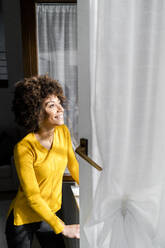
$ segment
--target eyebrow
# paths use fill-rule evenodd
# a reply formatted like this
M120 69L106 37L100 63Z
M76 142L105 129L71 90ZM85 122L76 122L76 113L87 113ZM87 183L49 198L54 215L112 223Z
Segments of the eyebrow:
M55 103L57 102L52 100L47 102L46 101L45 106L47 106L47 104L52 102ZM60 99L59 102L57 103L60 103Z

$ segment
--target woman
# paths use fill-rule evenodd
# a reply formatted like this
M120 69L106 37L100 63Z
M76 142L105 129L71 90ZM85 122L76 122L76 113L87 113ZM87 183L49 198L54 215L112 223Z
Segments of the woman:
M65 99L62 88L57 81L52 79L47 76L36 76L38 77L27 78L22 81L16 83L13 105L13 109L15 116L16 122L27 129L28 133L21 141L17 143L14 149L14 159L16 168L20 183L20 186L17 195L10 205L6 227L6 236L8 247L25 248L30 248L32 243L34 232L40 242L41 247L64 247L63 235L70 238L79 238L79 225L65 225L63 221L56 214L61 207L62 191L62 181L64 172L67 165L75 182L79 183L79 171L78 164L73 151L72 147L70 134L68 129L64 123L64 110L62 106Z

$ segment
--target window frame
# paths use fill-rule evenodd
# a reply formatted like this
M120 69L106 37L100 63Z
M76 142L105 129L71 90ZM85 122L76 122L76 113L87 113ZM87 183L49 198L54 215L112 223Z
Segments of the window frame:
M28 77L38 75L38 63L37 44L37 32L36 11L36 4L39 3L77 3L77 0L20 0L21 13L21 17L22 37L23 61L24 75L24 77Z
M29 77L38 75L38 63L37 44L37 32L36 11L36 4L39 3L77 3L77 0L26 0L20 0L21 14L22 41L23 57L23 61L24 77ZM64 176L63 179L66 182L72 182L74 181L71 175L67 176Z

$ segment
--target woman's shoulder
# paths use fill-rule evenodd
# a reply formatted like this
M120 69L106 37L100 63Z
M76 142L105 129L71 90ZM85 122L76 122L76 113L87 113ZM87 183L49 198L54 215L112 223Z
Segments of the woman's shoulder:
M34 137L33 133L29 133L21 139L15 146L15 148L18 147L16 148L20 147L25 146L28 148L30 148L32 143L34 142L34 138L33 135Z
M58 135L60 138L61 139L66 140L70 139L70 132L68 127L66 127L68 126L64 124L62 125L56 126L55 134L56 138Z
M68 133L69 131L68 127L66 127L68 126L64 124L62 125L56 126L55 130L56 132L56 128L59 132L63 132Z

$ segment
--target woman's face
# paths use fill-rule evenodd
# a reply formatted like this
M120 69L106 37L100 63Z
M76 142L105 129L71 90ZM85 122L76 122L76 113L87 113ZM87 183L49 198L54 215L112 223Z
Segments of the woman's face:
M40 126L42 125L53 126L60 125L64 124L64 110L62 106L58 97L54 95L50 95L43 101L42 108L42 121L40 122Z

